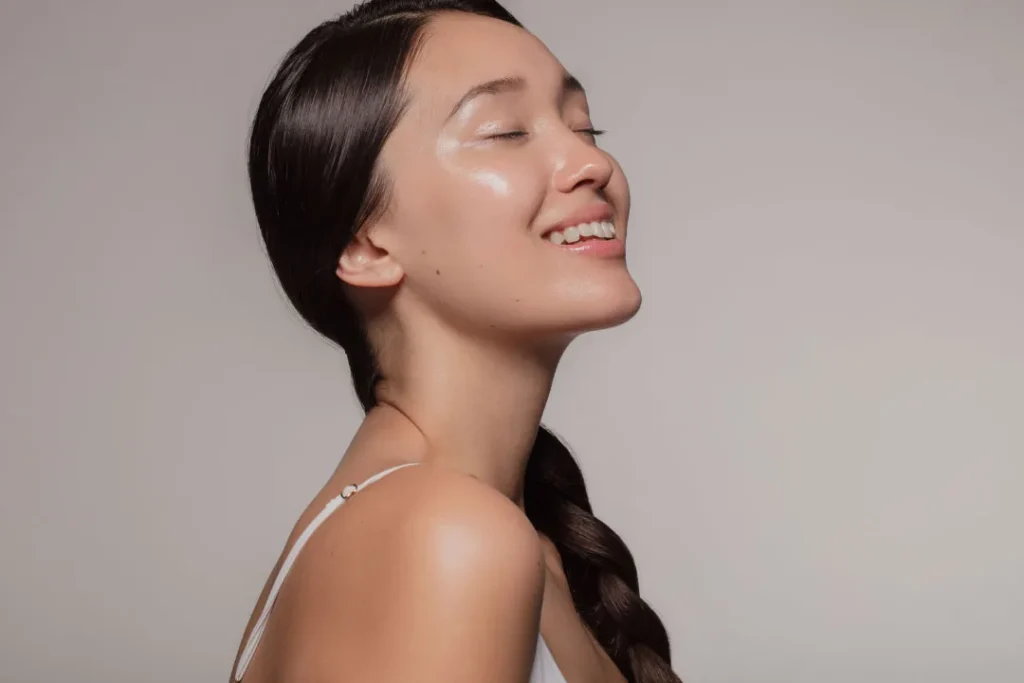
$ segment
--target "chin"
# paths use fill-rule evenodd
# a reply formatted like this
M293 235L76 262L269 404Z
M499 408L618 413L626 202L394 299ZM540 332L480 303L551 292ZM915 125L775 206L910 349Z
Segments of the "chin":
M610 305L608 301L603 302L602 309L593 324L586 329L594 330L611 328L622 324L633 318L640 309L642 302L642 295L640 289L634 285L630 292L622 293L614 300L614 305Z
M606 291L600 296L588 301L576 301L571 303L560 318L560 331L573 335L615 327L632 319L639 310L642 303L642 295L640 289L631 281L629 287L619 287L614 291Z

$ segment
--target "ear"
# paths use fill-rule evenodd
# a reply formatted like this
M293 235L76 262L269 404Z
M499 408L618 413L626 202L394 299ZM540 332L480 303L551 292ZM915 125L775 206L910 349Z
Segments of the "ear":
M336 272L338 276L343 282L356 287L388 287L398 285L405 274L402 267L388 251L373 242L368 230L360 230L340 255Z

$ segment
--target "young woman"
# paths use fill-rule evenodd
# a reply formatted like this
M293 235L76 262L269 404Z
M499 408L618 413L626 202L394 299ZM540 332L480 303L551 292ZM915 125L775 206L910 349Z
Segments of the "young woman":
M251 616L232 673L232 681L354 683L650 683L680 680L671 670L668 635L655 612L639 597L635 564L623 540L592 514L580 469L565 446L539 423L559 360L573 337L627 321L637 312L642 297L624 262L630 192L621 169L597 144L584 90L539 40L492 0L372 0L314 29L288 54L262 97L251 132L249 170L256 213L270 259L288 297L311 326L344 348L366 416L335 472L299 520Z

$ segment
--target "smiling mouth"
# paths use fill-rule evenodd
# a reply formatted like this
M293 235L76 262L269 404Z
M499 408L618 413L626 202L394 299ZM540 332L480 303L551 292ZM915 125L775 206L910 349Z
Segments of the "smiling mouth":
M583 241L599 240L614 240L618 236L613 222L608 220L582 223L562 230L552 230L546 234L545 239L556 245L573 244Z

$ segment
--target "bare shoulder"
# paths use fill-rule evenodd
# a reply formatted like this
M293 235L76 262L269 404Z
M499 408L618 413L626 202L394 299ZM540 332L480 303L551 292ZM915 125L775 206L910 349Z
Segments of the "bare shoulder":
M451 683L487 680L497 683L527 680L535 649L544 586L545 562L540 538L522 511L502 493L466 474L431 466L417 466L394 472L352 496L317 533L321 536L307 546L308 555L294 566L291 614L277 669L288 674L283 680L445 681Z

